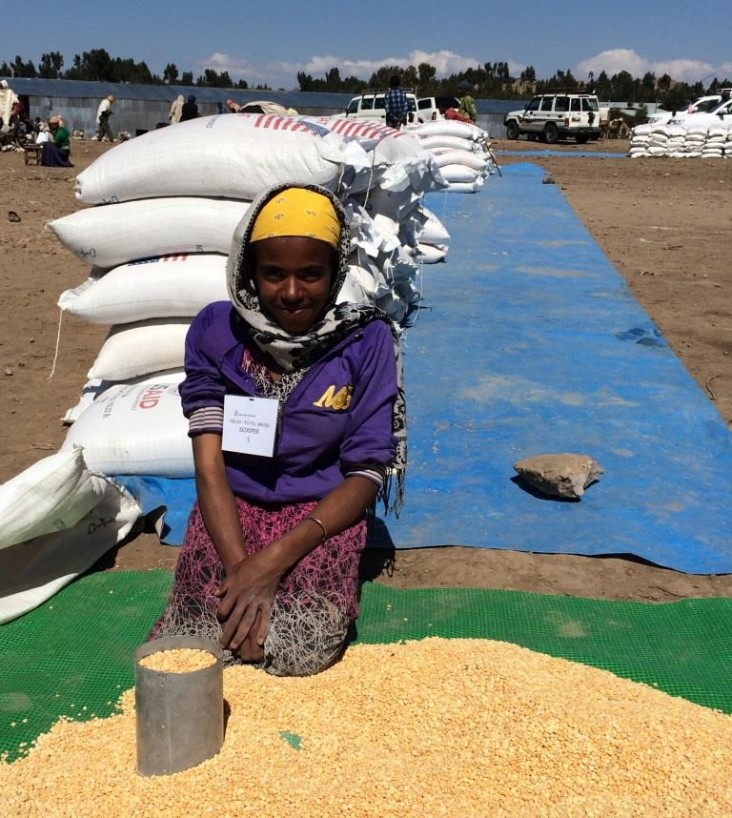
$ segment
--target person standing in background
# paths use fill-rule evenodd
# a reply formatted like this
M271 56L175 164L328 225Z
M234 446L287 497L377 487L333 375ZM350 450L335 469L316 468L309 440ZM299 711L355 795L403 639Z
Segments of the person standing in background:
M182 94L177 96L171 105L169 113L169 124L177 124L181 119L184 102L184 97Z
M106 137L110 142L114 142L114 138L109 125L109 118L112 114L111 107L115 100L114 95L110 95L101 101L98 107L96 116L97 132L97 138L100 142Z
M461 94L458 112L475 124L477 117L477 112L474 100L469 92L470 86L468 82L464 80L459 84L459 89Z
M182 112L180 118L180 122L198 118L199 114L198 107L196 103L196 98L194 95L190 95L182 107Z
M385 97L385 105L386 125L393 128L398 129L407 123L408 105L407 97L405 91L400 88L398 76L395 75L390 78L390 88Z

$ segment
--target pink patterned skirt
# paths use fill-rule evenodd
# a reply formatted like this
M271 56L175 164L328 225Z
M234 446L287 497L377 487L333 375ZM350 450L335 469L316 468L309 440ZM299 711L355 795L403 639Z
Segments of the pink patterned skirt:
M358 617L358 582L360 558L366 542L366 521L362 519L351 527L325 541L304 557L284 575L275 597L269 634L265 643L265 669L277 675L307 675L326 667L345 642L349 625ZM148 638L173 635L196 634L217 640L222 632L216 615L219 599L215 594L224 576L223 567L209 535L196 502L190 516L177 563L171 597L164 612L153 628ZM236 501L247 553L253 555L293 528L317 506L315 501L287 505L272 509L263 508L237 497Z

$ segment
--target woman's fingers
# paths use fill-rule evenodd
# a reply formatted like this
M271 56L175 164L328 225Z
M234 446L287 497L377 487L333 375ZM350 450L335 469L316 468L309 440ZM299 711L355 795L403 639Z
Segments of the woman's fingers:
M221 641L222 647L236 652L250 632L257 615L257 608L252 606L239 606L239 604L228 618L222 634Z
M216 592L216 594L220 599L217 609L217 617L219 621L223 621L229 618L234 607L237 601L236 597L233 593L229 593L227 588L222 584Z
M252 630L253 636L258 646L263 646L268 632L270 622L271 610L271 605L262 606L258 612L257 617Z
M240 647L238 653L241 659L246 662L261 662L264 658L264 651L262 646L258 644L253 637L253 632L252 630Z

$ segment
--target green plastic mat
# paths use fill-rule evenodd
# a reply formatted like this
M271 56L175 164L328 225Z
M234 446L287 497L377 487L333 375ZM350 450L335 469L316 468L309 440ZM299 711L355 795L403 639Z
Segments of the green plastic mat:
M722 711L732 712L732 599L697 599L659 605L631 602L602 601L504 591L449 589L400 591L367 582L363 588L357 641L372 643L419 639L429 636L487 638L512 642L541 652L592 665ZM132 655L164 607L173 574L168 571L100 573L80 578L39 608L0 628L0 751L12 759L22 754L35 737L47 730L62 715L78 719L112 714L120 693L134 684Z

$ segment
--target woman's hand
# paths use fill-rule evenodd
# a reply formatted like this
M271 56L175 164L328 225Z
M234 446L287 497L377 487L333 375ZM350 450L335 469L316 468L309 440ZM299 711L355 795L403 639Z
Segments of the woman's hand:
M223 648L239 654L244 661L260 661L263 657L263 645L268 631L273 600L282 574L273 564L266 550L247 557L237 563L222 582L217 592L220 599L217 615L224 626L220 641Z

